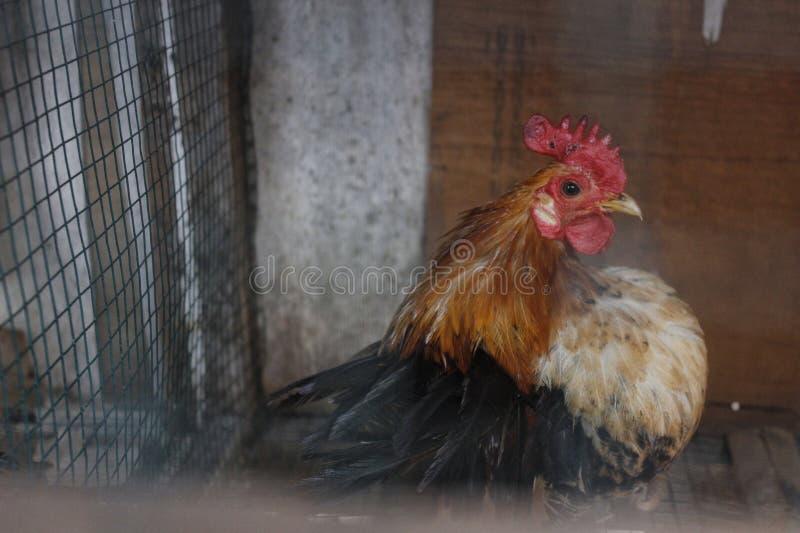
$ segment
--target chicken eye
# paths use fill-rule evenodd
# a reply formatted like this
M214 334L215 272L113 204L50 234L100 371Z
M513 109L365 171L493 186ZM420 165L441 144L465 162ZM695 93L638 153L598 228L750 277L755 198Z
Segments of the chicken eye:
M572 181L565 181L561 186L561 190L564 195L568 197L573 197L578 195L581 191L580 186L576 182Z

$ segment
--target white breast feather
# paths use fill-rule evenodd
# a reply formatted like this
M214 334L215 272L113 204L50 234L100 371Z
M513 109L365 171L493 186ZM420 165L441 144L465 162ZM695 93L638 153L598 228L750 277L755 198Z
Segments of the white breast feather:
M633 443L642 431L651 437L670 436L682 448L698 424L704 400L707 373L706 350L702 331L690 308L675 295L675 291L655 275L632 269L616 267L598 272L597 277L608 288L585 313L566 319L562 327L554 332L548 355L540 359L537 371L538 385L564 390L567 407L572 415L581 417L595 428L603 427L616 439Z

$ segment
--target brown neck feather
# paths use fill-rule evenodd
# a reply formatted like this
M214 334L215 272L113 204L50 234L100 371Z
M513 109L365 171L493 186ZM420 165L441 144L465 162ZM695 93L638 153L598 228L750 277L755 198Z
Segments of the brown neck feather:
M421 354L442 364L466 371L475 352L484 349L515 381L522 390L528 390L533 383L537 359L547 351L561 287L559 271L579 265L576 260L567 256L562 242L543 238L531 219L530 208L534 191L552 176L553 167L548 167L531 179L516 186L503 197L466 213L458 225L446 237L426 275L408 296L396 314L385 339L386 346L406 357Z

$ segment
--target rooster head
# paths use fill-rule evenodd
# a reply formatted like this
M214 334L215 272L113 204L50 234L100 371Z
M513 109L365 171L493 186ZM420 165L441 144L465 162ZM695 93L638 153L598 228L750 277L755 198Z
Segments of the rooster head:
M634 200L624 193L626 178L623 162L619 154L619 147L610 148L611 135L598 138L599 124L592 126L584 138L587 121L585 116L578 121L574 131L570 131L570 116L564 117L558 126L554 126L548 119L535 113L527 122L524 129L524 141L529 150L553 157L558 161L540 174L542 179L537 184L531 209L531 215L539 231L547 239L566 239L578 253L598 254L608 245L615 232L614 223L608 215L613 211L642 217L640 209Z

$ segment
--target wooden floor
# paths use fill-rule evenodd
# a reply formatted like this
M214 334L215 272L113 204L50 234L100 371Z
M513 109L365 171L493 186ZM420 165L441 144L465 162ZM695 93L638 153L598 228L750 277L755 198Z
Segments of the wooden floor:
M659 503L649 512L638 511L628 502L617 503L615 516L605 525L612 529L648 531L654 530L693 531L698 529L718 531L746 528L789 530L800 530L800 503L790 487L782 487L775 473L784 471L784 465L772 462L755 464L747 451L739 450L740 455L732 455L729 444L730 437L705 433L698 433L683 455L678 458L661 481L663 494ZM761 434L765 428L752 428L745 431L754 448L765 445ZM751 472L755 475L742 478L742 471ZM797 455L797 444L795 436L789 433L792 439Z
M311 472L310 465L299 460L299 442L319 421L318 417L297 415L276 421L248 446L232 470L218 475L210 486L191 484L187 488L154 498L152 489L143 493L122 489L86 491L42 492L33 496L46 498L53 509L62 508L68 513L83 505L82 520L117 509L124 514L133 505L138 511L128 517L131 531L163 516L169 525L186 524L194 514L206 516L208 524L240 523L251 519L253 526L241 530L260 530L264 520L292 526L292 530L335 531L374 531L378 524L383 531L429 530L444 531L524 531L553 529L535 496L533 513L522 518L506 516L489 505L455 513L424 497L370 490L343 501L321 503L300 497L294 488L297 481ZM584 525L585 531L800 531L800 417L790 411L731 410L723 406L709 408L695 438L662 478L650 486L648 495L600 503L594 516L602 519ZM0 508L23 509L24 503L10 504L8 498L14 496L21 502L27 498L13 479L0 474ZM18 530L36 530L28 515L18 512ZM63 503L70 498L79 498L74 505Z

